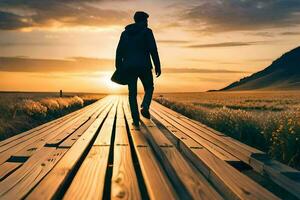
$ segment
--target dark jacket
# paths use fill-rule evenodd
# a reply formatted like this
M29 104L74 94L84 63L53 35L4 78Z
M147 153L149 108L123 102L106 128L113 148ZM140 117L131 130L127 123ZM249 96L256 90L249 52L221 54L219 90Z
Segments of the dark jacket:
M151 55L153 62L155 66L155 70L160 70L160 62L157 50L155 39L151 29L147 28L147 26L139 23L135 23L127 26L125 28L121 35L116 52L116 64L115 62L117 68L121 67L125 69L137 71L143 71L148 70L153 68L151 62L150 55Z

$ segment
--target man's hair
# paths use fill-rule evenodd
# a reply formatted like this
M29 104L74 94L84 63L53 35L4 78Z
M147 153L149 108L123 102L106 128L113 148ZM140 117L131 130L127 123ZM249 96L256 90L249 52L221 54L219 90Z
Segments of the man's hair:
M149 16L146 12L141 11L137 11L134 15L134 21L137 23L142 22L147 20Z

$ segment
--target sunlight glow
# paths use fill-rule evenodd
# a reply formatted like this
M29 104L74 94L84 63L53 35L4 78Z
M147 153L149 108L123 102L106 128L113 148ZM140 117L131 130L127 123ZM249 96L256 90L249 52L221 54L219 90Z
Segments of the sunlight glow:
M122 90L120 89L124 88L124 85L122 88L122 86L115 83L110 80L111 76L112 73L107 73L101 77L102 83L103 83L105 88L110 91L112 92L116 92Z

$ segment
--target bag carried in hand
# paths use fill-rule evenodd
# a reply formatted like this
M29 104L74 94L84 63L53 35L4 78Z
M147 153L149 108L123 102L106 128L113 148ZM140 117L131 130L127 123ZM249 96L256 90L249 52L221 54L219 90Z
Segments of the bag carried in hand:
M118 84L122 85L126 85L128 84L128 80L125 73L124 74L124 70L118 69L116 69L116 70L113 74L111 78L111 82L112 81Z

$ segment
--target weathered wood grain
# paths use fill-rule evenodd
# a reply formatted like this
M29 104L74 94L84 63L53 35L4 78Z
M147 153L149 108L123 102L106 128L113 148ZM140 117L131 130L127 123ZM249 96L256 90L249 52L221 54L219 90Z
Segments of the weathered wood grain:
M0 166L0 181L1 181L10 174L21 166L23 163L10 162L6 162Z
M59 162L55 166L31 192L26 198L29 199L50 199L55 197L55 195L58 195L60 189L62 189L61 187L68 178L72 171L91 142L96 133L106 116L109 111L109 107L105 112L102 112L98 118L94 122L76 142L67 152Z
M292 179L291 177L299 177L300 172L296 170L296 172L290 173L289 172L292 168L282 164L279 164L282 166L281 171L276 167L278 162L271 159L263 152L233 139L227 136L223 136L223 134L216 131L213 132L211 128L202 125L205 129L203 132L203 128L199 128L201 123L192 122L193 126L197 125L196 130L195 127L189 126L185 124L187 123L191 124L191 120L157 103L153 103L163 111L163 113L169 113L166 115L177 115L177 117L172 119L190 129L195 131L200 129L202 132L201 136L205 137L209 140L221 147L244 162L248 164L256 171L269 178L275 183L289 192L298 198L300 198L300 179ZM291 176L287 176L287 174L291 174ZM214 134L214 132L217 133L219 134Z
M128 97L123 95L109 95L96 103L63 117L4 141L0 142L0 199L102 199L110 195L110 199L141 199L147 197L151 199L271 199L279 198L231 166L232 162L245 162L270 179L297 198L299 198L300 183L300 176L299 171L268 158L265 153L248 146L208 127L154 102L151 107L152 121L141 117L142 126L138 129L133 126L128 103Z
M38 153L33 156L25 163L12 174L5 179L0 183L0 199L19 199L23 197L32 188L33 188L54 165L65 152L65 149L61 149L57 150L54 148L45 147Z
M47 140L47 138L51 138L51 135L46 135L46 136L37 141L33 143L32 143L21 150L12 155L10 159L10 162L24 162L31 156L35 154L39 154L38 151L40 151L43 147L45 144ZM2 165L6 166L5 167L6 173L10 173L16 170L14 165L6 165L7 162L6 162L1 165L0 166L0 170ZM79 129L75 131L76 133L81 135L83 131L87 130L86 129L80 130L82 129ZM34 165L33 161L29 160L28 162L30 162L30 165ZM34 160L37 161L39 160ZM11 175L14 176L16 175Z
M105 181L106 172L108 161L110 145L98 145L94 143L91 149L76 174L73 180L64 197L64 199L79 199L77 200L86 199L103 199L103 193ZM96 140L106 135L111 135L113 128L114 117L116 113L117 100L110 111L108 116L102 126Z
M29 136L28 135L33 133L37 131L41 131L42 129L49 128L49 127L54 125L55 124L63 121L78 113L79 112L75 112L77 111L70 113L64 116L46 123L29 130L25 132L18 134L0 142L0 152L1 152L6 149L9 148L9 144L13 142L14 142L19 139L19 140L23 140L25 136Z
M34 128L27 131L14 136L9 138L5 140L0 142L0 152L2 152L9 148L14 146L17 144L26 140L28 140L34 137L40 133L54 126L56 126L60 123L62 123L67 120L67 119L80 113L84 111L85 110L92 109L95 105L96 104L91 104L79 110L75 111L57 119L53 120L49 122ZM102 101L107 98L107 97L100 100L98 101Z
M167 170L168 175L176 186L176 190L178 191L179 198L190 199L190 198L197 199L223 199L200 173L195 170L193 166L189 165L185 159L173 145L155 125L152 121L144 118L142 118L143 126L146 129L147 133L146 133L157 154Z
M116 128L115 133L114 150L113 167L113 171L111 183L111 199L141 199L141 195L136 174L135 171L131 155L131 151L128 139L123 110L122 105L122 101L120 101L118 105L117 111Z
M80 119L79 117L75 122L72 123L71 128L71 129L67 131L63 131L55 137L47 141L47 145L50 146L56 146L66 139L67 138L79 127L90 119L92 118L90 117L96 113L98 116L98 114L101 110L101 108L105 108L107 103L109 103L110 98L107 98L106 101L99 103L98 104L94 109L89 110L85 113L80 115ZM93 117L92 121L94 119Z
M210 151L219 158L226 161L231 162L239 162L240 160L220 147L216 145L212 142L209 140L205 139L197 134L193 131L189 129L184 126L182 126L182 123L178 122L173 118L163 114L163 112L158 111L154 109L152 114L156 119L160 121L165 121L163 122L168 123L176 128L173 132L175 131L176 133L176 129L182 131L180 132L185 134L186 141L187 140L193 140L200 144L202 146Z
M277 199L277 197L272 194L268 191L244 175L224 161L220 159L208 150L204 148L191 148L190 143L186 140L178 137L172 131L172 124L165 123L161 119L160 121L169 132L170 135L177 138L181 142L181 149L184 154L189 158L206 177L207 179L211 181L214 185L226 198L231 199ZM178 132L182 132L179 129Z
M95 117L99 115L101 112L105 111L106 107L111 107L112 104L111 99L108 101L100 107L97 108L97 111L92 114L93 115L88 117L90 118L81 126L68 137L63 141L58 146L62 148L70 148L77 140L91 125L95 120L96 119Z
M32 133L36 135L28 138L24 136L23 140L11 143L9 144L14 144L14 146L12 146L4 151L0 153L0 164L4 163L9 158L15 154L20 151L23 151L19 154L25 153L24 154L32 155L32 152L37 150L38 148L35 146L42 147L45 142L47 142L47 140L45 140L45 136L47 138L55 136L57 136L55 135L69 126L76 120L80 118L80 112L77 113L77 114L69 118L62 123L61 123L56 126L54 126L38 134L34 133ZM88 111L89 110L84 110L83 113Z
M176 193L159 163L159 162L155 157L154 153L145 137L142 132L138 129L134 128L132 124L133 121L128 107L128 102L127 97L124 101L123 106L126 119L129 127L130 133L137 156L142 173L148 193L150 199L157 200L174 199L178 199Z
M265 153L233 139L223 134L204 125L199 122L190 119L166 107L161 105L157 102L153 102L153 105L157 108L155 109L160 109L164 111L164 113L170 115L179 122L185 124L187 128L193 130L199 134L204 137L205 136L211 140L217 143L222 147L222 145L224 146L225 150L230 151L227 146L231 146L236 149L243 154L244 159L246 160L245 156L249 156L253 154L260 154L265 155ZM229 152L232 153L237 152L235 151L233 152Z

